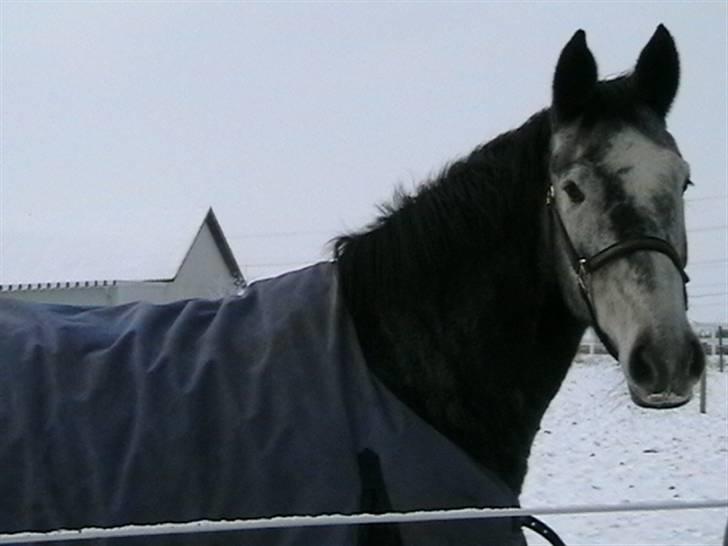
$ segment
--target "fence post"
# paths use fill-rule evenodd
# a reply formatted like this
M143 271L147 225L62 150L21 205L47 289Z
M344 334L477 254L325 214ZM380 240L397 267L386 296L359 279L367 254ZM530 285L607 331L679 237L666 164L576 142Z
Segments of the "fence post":
M701 376L700 389L700 413L704 414L706 413L707 397L707 374L708 366L705 366L703 373Z
M719 366L720 372L724 372L724 362L723 339L723 333L722 326L718 325L718 344L719 362Z

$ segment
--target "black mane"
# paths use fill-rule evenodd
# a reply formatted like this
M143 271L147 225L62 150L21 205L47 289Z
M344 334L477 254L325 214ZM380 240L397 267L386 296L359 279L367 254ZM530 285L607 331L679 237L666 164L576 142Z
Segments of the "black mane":
M334 244L344 297L352 316L370 369L402 400L487 467L499 474L515 491L520 491L531 443L545 408L559 387L584 328L574 323L562 304L546 249L548 236L544 207L548 177L548 156L551 130L548 111L541 111L516 130L501 135L445 169L439 177L424 184L416 195L399 194L374 224L362 232L341 237ZM560 341L549 346L557 328Z
M359 292L366 302L376 299L378 305L419 302L424 293L430 293L461 268L472 269L474 261L492 261L492 253L516 242L523 244L537 236L532 215L544 201L546 193L550 128L547 112L542 110L518 129L505 133L473 151L470 155L447 166L438 177L423 184L414 196L398 190L392 203L379 206L383 214L363 231L342 236L335 241L335 254L344 283L363 284L366 294ZM350 293L352 303L358 308L357 293Z

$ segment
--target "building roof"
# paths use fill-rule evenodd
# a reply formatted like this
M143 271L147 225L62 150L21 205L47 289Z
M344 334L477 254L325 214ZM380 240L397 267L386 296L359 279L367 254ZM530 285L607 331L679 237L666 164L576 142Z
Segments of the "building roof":
M212 208L210 206L203 222L198 230L198 235L203 225L207 225L216 243L224 261L232 276L236 278L243 279L242 273L229 244L225 236L221 226ZM183 261L180 266L182 266Z
M24 226L11 234L5 225L0 237L0 291L21 290L34 290L112 285L121 282L169 282L175 279L185 261L194 242L204 227L208 228L232 277L242 279L243 275L212 208L208 208L199 224L190 225L189 214L175 214L164 220L167 229L150 233L144 230L145 222L144 214L133 210L123 217L128 226L105 226L101 233L91 229L81 233L69 234L54 230L54 226ZM194 215L198 220L202 213L199 209Z

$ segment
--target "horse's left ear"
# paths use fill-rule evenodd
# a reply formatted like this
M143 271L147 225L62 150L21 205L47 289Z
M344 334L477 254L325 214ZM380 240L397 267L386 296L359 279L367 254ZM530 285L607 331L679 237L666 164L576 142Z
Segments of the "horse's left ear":
M578 30L562 50L557 63L553 80L552 111L556 119L561 122L566 122L580 116L597 82L597 67L596 62L586 43L586 33L582 30Z
M635 79L638 98L662 117L666 116L675 97L679 82L679 58L673 38L666 28L660 23L650 40L641 53L637 62L633 77Z

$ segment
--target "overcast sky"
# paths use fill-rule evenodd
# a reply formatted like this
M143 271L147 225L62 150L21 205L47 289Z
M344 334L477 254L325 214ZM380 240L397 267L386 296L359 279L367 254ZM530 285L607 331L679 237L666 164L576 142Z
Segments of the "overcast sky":
M695 186L687 192L691 263L691 318L728 321L728 57L728 11L726 2L561 2L403 3L73 2L2 2L1 6L0 283L119 278L133 270L144 277L168 259L173 239L188 241L208 205L214 208L248 281L327 257L326 242L339 232L365 224L398 183L410 187L472 148L517 125L549 102L553 68L561 48L577 29L584 28L603 77L628 70L660 21L674 34L681 57L683 80L668 124L691 168Z

